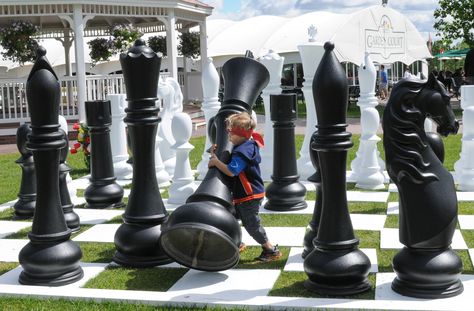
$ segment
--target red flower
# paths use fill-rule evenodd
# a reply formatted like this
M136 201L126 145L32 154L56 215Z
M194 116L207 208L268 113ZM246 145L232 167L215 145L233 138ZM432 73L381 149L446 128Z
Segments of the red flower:
M80 148L81 146L82 145L78 142L76 143L72 146L76 149Z
M88 145L90 142L90 137L86 137L85 141Z
M76 154L77 153L77 149L71 149L70 152L72 154Z
M78 130L80 127L81 126L77 123L74 123L73 128L74 130Z

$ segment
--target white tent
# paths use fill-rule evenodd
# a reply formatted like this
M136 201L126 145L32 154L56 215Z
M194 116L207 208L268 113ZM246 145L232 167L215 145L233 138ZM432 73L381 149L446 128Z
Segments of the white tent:
M313 24L317 29L316 41L322 42L331 41L335 42L335 52L339 61L359 64L362 60L366 51L370 53L373 60L380 63L393 63L398 61L406 64L410 64L417 60L432 58L425 41L410 20L400 13L386 6L377 5L349 14L340 14L325 12L313 12L292 18L272 16L259 16L235 22L220 20L208 20L208 56L213 57L216 65L220 66L228 59L237 55L243 55L246 50L251 50L255 56L262 56L272 49L286 58L286 62L300 62L297 46L308 41L308 27Z

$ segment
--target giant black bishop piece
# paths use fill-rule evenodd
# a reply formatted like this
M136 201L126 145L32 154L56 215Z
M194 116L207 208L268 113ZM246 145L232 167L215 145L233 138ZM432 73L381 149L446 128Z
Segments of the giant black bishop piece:
M230 188L231 179L214 167L209 169L201 184L192 196L188 198L187 203L177 208L171 215L163 227L161 243L166 253L176 261L190 268L208 271L218 271L228 269L237 264L239 259L239 245L241 241L241 227L232 213L234 212ZM225 63L222 69L224 80L224 93L221 107L209 126L212 142L217 144L216 155L223 163L228 163L233 146L228 139L226 120L230 115L246 111L250 113L257 97L269 82L269 73L265 66L250 57L235 57Z
M163 203L156 178L155 167L155 138L158 125L161 120L158 116L159 108L156 104L157 99L158 83L161 61L161 54L156 53L150 48L146 46L144 41L140 39L126 53L119 55L125 81L128 106L125 111L127 114L124 120L127 124L131 142L133 161L133 172L132 187L127 206L123 215L123 223L116 232L114 240L116 247L116 252L113 258L114 261L124 266L143 267L166 264L172 261L163 251L159 243L161 232L161 225L167 218L168 214Z
M348 88L345 73L333 51L334 43L326 42L324 46L325 51L314 77L313 84L313 94L316 107L318 124L311 148L317 151L319 158L321 176L323 200L317 235L313 242L314 248L304 259L304 269L309 278L305 283L305 287L320 294L331 295L347 295L354 294L369 290L371 286L367 278L370 267L370 261L366 255L358 249L359 240L355 237L347 205L346 184L346 168L347 150L352 147L351 134L346 131L346 116L348 97Z
M66 147L66 141L63 137L58 120L60 99L60 84L56 75L45 57L47 51L43 48L39 48L37 52L37 58L28 78L26 88L28 104L31 117L31 124L32 132L27 143L27 148L32 150L35 164L37 192L36 207L33 220L32 230L28 235L30 242L22 248L19 254L19 261L23 269L19 277L19 283L29 285L60 286L75 282L83 277L83 271L79 263L82 256L81 250L77 244L70 240L71 231L66 224L61 205L59 190L59 173L60 149Z

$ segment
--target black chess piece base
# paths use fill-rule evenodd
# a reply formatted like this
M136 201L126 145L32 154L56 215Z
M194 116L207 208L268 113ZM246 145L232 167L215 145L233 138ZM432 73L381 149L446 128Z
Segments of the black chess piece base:
M112 183L107 182L103 184L99 182L95 182L90 184L85 190L84 195L87 199L86 208L98 209L122 208L126 205L122 202L123 194L123 188L119 185L115 183L115 177L113 177Z
M462 271L462 263L458 255L451 248L442 250L437 249L433 250L428 250L412 249L405 247L393 257L393 267L397 275L392 284L392 289L401 295L418 298L432 299L452 297L463 293L463 286L459 278L459 276Z
M117 250L114 255L113 261L123 266L142 268L140 267L152 267L171 263L174 261L164 253L159 243L159 239L161 235L161 221L153 227L148 223L143 225L139 224L131 224L126 222L120 226L115 235L115 242ZM140 257L136 255L140 253Z
M78 245L69 239L69 234L57 238L62 239L67 238L68 240L59 243L56 241L50 241L50 237L46 237L47 241L39 236L35 237L31 233L29 236L31 242L24 247L20 253L20 263L24 269L19 276L19 280L20 284L28 285L49 286L61 286L73 283L81 279L84 274L79 262L82 256L82 253ZM28 259L26 262L24 259Z
M275 180L267 186L266 191L267 201L263 208L268 210L279 211L294 211L303 209L307 208L307 204L304 198L306 194L306 188L302 184L298 182L297 178L288 182Z
M365 254L358 249L350 248L335 250L333 249L329 251L317 247L305 258L304 265L305 271L309 278L304 284L305 288L318 294L339 296L352 295L366 291L370 289L371 285L367 278L370 262Z
M25 220L30 219L33 217L35 209L36 203L36 195L27 196L25 195L21 195L23 196L19 196L19 200L15 203L14 208L14 213L13 220Z

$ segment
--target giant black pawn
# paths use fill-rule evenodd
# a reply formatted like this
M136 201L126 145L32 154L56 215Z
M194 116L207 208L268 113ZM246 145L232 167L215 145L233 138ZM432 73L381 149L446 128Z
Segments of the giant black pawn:
M175 210L163 226L163 231L161 243L167 254L181 264L195 269L207 271L218 271L231 268L239 262L239 246L241 242L241 229L239 223L233 215L235 211L233 207L231 191L232 180L213 166L208 171L199 187L188 199L186 203ZM208 129L213 143L217 144L216 156L225 163L229 163L233 146L229 140L226 120L230 115L246 111L250 113L253 105L259 94L269 82L269 73L265 66L250 57L236 57L227 61L222 68L222 72L224 80L224 93L221 107L210 123Z
M274 124L274 149L273 151L274 157L272 181L265 190L267 201L263 208L276 211L292 211L306 208L307 204L305 200L306 188L299 181L299 176L297 170L297 166L295 150L295 122L297 117L296 106L296 94L281 94L277 95L270 95L270 105L271 119Z
M347 205L346 186L346 168L347 150L352 147L351 134L346 131L346 115L348 99L348 88L345 73L333 51L335 45L327 41L324 46L325 52L316 72L313 82L313 94L316 107L318 124L311 149L315 149L318 153L321 173L323 198L322 209L317 236L313 242L315 248L307 255L304 261L304 269L309 278L305 283L306 288L317 293L325 295L350 295L369 290L371 286L367 278L371 264L367 256L358 249L359 240L355 237Z
M91 142L91 176L89 186L85 189L84 196L87 203L86 207L94 209L115 208L119 208L125 206L122 202L123 194L123 189L120 185L116 183L116 178L114 174L112 154L110 140L111 112L110 101L98 100L96 101L89 101L85 102L87 123L89 130Z
M66 163L67 156L69 152L69 146L67 133L64 130L60 129L60 131L63 135L63 137L66 141L66 146L61 149L60 157L59 170L59 188L61 203L63 211L67 226L74 232L78 231L80 228L80 220L78 215L73 210L74 206L71 200L67 184L67 177L68 173L72 170L70 166Z
M127 206L123 215L124 222L116 232L114 240L116 247L116 251L113 260L117 263L125 266L142 267L161 265L173 262L164 252L159 243L161 235L161 224L167 219L168 215L161 197L155 173L155 138L158 125L161 120L158 116L159 108L156 104L157 100L158 83L161 61L161 54L157 54L140 39L136 41L134 46L125 54L120 54L120 61L122 68L126 87L128 106L125 111L127 115L124 120L127 124L131 142L133 161L133 172L132 187Z
M302 253L302 258L304 258L314 249L313 240L317 236L321 215L322 209L322 205L323 197L321 183L321 176L319 164L319 159L318 152L310 147L310 156L312 164L315 169L315 173L307 179L315 184L316 192L316 198L312 218L308 225L308 227L304 237L303 243L304 249ZM311 145L314 141L314 137L316 133L314 133L310 141Z
M14 220L21 220L28 219L33 217L36 203L36 175L33 156L32 152L26 148L27 141L28 137L31 133L30 125L25 123L17 129L16 137L18 149L21 155L20 158L15 161L15 163L19 164L22 170L21 183L17 201L14 206Z
M19 254L19 261L23 269L19 277L19 283L29 285L58 286L69 284L80 280L83 276L83 271L80 265L82 254L81 250L77 244L70 240L71 231L67 226L61 206L59 191L59 172L60 150L67 144L59 130L58 114L61 95L60 90L60 84L56 75L45 57L46 51L43 47L37 50L37 59L27 80L26 91L31 120L32 132L26 147L33 152L36 171L37 196L36 207L31 231L28 235L30 242L22 248Z

